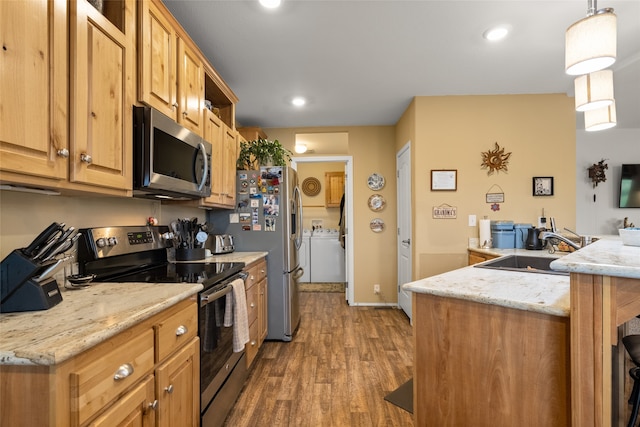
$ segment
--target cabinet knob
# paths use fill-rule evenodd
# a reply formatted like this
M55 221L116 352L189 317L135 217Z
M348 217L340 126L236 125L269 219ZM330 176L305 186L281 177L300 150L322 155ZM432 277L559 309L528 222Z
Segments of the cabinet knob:
M256 305L252 302L250 305L251 308L254 308L255 306Z
M178 108L178 106L179 106L177 102L174 102L172 105L172 107L174 110Z
M261 269L261 273L263 273L264 275L265 271L264 269L263 269Z
M158 406L158 401L157 399L152 402L148 404L148 408L152 410L156 410Z
M92 163L92 158L89 154L85 153L81 153L80 158L81 161L85 163L90 164Z
M180 325L176 330L175 335L177 336L181 336L187 333L188 332L188 328L186 326L182 325Z
M170 386L164 388L164 389L168 394L172 394L174 390L174 388L172 384L168 385Z
M183 111L183 113L182 113L185 118L188 114L188 112L187 111Z
M256 345L256 341L251 341L251 343L250 343L252 347Z
M69 150L66 148L62 148L64 149L58 149L57 152L56 152L59 157L68 158L69 156Z
M118 381L124 379L128 377L134 373L134 369L132 365L130 363L126 363L122 365L118 368L118 369L114 375L114 380Z

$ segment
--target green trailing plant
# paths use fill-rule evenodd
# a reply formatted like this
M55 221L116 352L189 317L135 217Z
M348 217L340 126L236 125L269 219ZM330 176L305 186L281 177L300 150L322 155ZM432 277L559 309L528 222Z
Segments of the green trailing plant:
M236 165L238 170L257 170L261 166L286 166L291 157L292 153L288 150L277 140L270 141L261 137L256 140L245 142L241 142L240 149Z

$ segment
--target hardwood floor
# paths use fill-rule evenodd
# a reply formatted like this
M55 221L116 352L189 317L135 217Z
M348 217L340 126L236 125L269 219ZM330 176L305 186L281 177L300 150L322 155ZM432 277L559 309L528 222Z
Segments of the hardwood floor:
M385 396L411 378L413 353L412 333L408 318L401 310L391 308L349 307L341 293L300 293L301 323L292 342L265 342L252 367L246 385L226 421L224 426L295 426L322 427L336 426L413 426L412 414L384 400Z

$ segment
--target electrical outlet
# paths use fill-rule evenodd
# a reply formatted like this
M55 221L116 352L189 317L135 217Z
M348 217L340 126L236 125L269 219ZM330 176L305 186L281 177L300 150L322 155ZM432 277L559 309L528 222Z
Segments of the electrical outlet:
M374 284L374 294L379 294L380 292L380 285L378 284Z
M471 226L476 226L476 215L469 215L468 218L468 226L473 227Z

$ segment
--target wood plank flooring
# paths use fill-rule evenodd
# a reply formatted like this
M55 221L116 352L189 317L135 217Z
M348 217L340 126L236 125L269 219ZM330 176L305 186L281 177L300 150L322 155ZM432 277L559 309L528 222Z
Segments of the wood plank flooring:
M342 293L300 293L301 323L292 342L265 342L254 362L244 389L224 424L229 427L258 426L332 427L349 426L413 426L412 414L384 400L385 396L411 378L413 353L412 333L408 318L401 310L391 308L349 307Z

